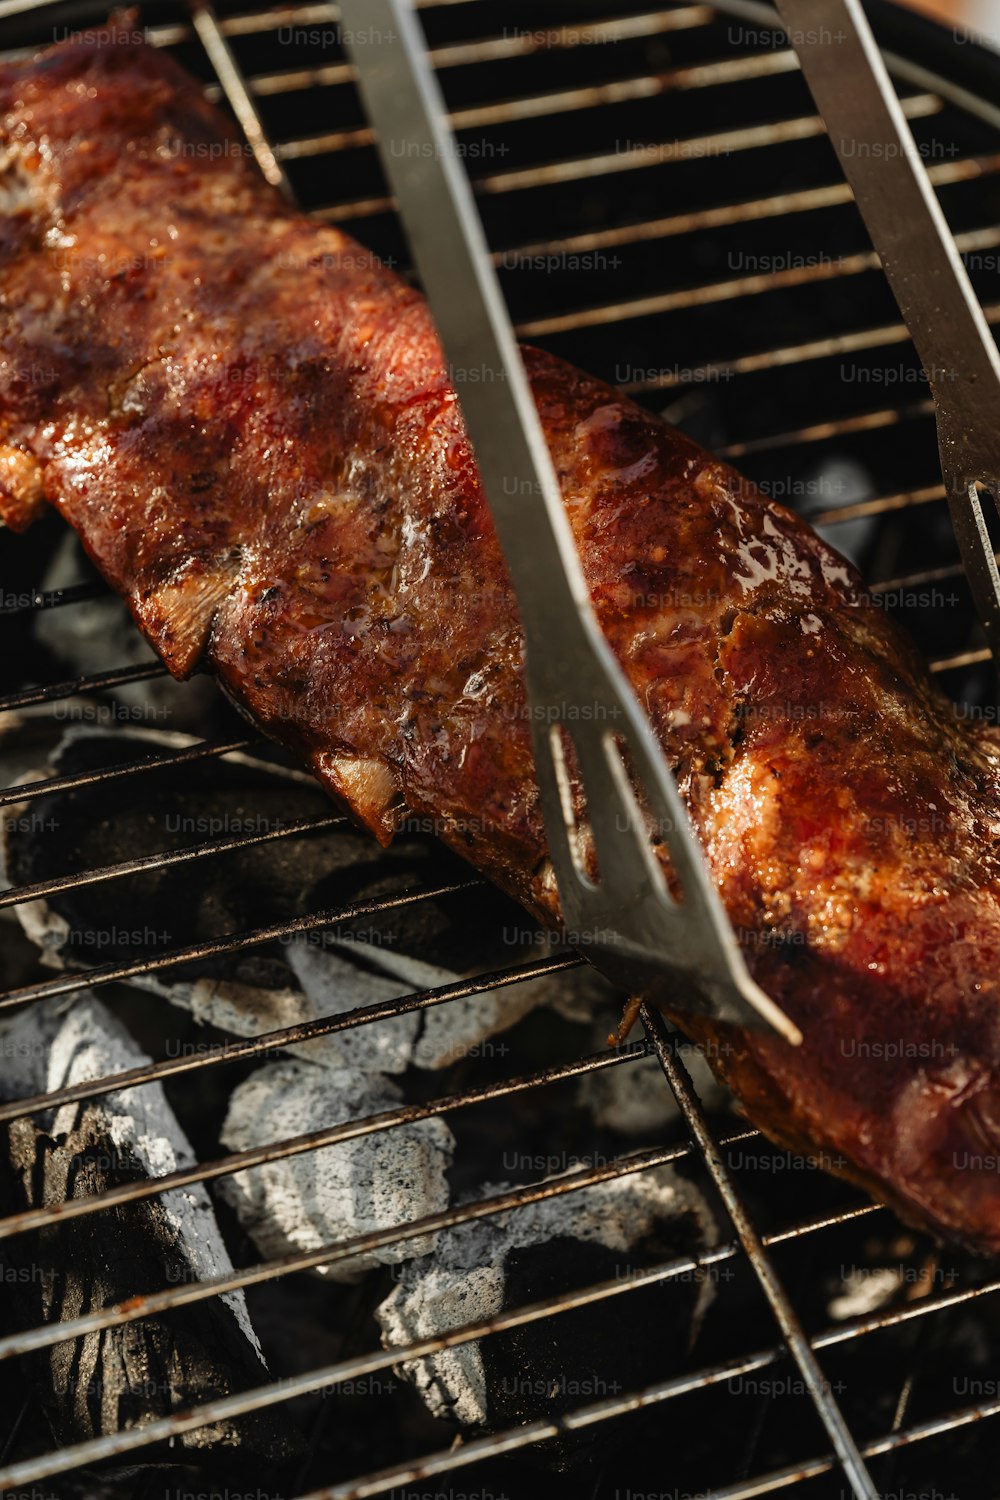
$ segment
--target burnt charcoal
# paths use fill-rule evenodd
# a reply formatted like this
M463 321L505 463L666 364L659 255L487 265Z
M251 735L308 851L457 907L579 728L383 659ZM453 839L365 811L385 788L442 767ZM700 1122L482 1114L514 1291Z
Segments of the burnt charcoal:
M286 1157L223 1179L220 1189L263 1256L269 1260L296 1250L309 1250L358 1235L402 1224L447 1208L449 1196L447 1173L455 1146L451 1131L441 1119L428 1119L365 1135L317 1150ZM356 1120L397 1108L403 1098L397 1086L385 1076L291 1059L258 1068L234 1093L223 1132L223 1143L231 1150L249 1149L340 1121ZM318 1269L336 1280L352 1280L378 1263L392 1263L430 1254L434 1241L421 1237Z
M36 1391L52 1438L61 1446L125 1430L180 1409L270 1381L241 1292L91 1334L27 1356L21 1367ZM196 1186L47 1227L5 1242L5 1326L19 1330L71 1317L172 1286L230 1272L232 1267L204 1187ZM14 1120L3 1132L0 1190L13 1211L89 1196L191 1163L194 1155L158 1084L145 1086ZM88 996L34 1007L3 1027L2 1042L6 1063L0 1092L10 1098L135 1066L147 1061L123 1028L98 1000ZM176 1462L197 1451L200 1462L230 1475L251 1474L261 1461L273 1465L294 1455L301 1441L283 1411L255 1413L183 1434L176 1443ZM154 1463L166 1456L153 1447L141 1457Z
M400 1373L415 1384L430 1412L469 1431L494 1431L559 1414L640 1388L642 1384L683 1368L713 1292L711 1280L693 1274L666 1284L641 1287L643 1268L702 1249L715 1241L715 1223L699 1191L666 1167L531 1205L504 1216L472 1222L440 1234L435 1256L402 1266L396 1287L376 1311L388 1348L606 1280L630 1283L626 1300L631 1336L623 1341L621 1301L616 1297L401 1365ZM560 1469L588 1463L593 1455L589 1438L578 1436L546 1445L547 1461ZM504 1190L495 1184L483 1193Z

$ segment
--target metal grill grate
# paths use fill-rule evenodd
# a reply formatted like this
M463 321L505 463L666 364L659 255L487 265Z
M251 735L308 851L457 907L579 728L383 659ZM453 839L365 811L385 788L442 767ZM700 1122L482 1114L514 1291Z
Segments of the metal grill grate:
M497 0L422 0L425 26L520 331L662 408L777 494L843 535L862 523L872 589L891 595L954 695L980 702L984 656L943 508L927 394L913 377L913 355L789 52L768 32L768 11L752 5L631 8L608 19L587 4L504 5ZM814 1363L844 1354L862 1368L874 1343L900 1332L895 1415L889 1431L853 1423L857 1444L828 1454L817 1426L812 1457L762 1469L753 1443L710 1492L733 1499L794 1488L812 1494L863 1494L865 1461L885 1489L904 1450L931 1451L1000 1409L997 1399L912 1417L922 1347L908 1336L999 1290L1000 1280L956 1269L942 1291L833 1326L816 1327L814 1298L801 1318L788 1287L815 1279L825 1244L888 1213L822 1181L837 1203L810 1214L782 1193L778 1227L759 1228L725 1150L760 1141L752 1129L710 1129L673 1037L658 1016L643 1015L648 1040L485 1083L169 1174L0 1219L0 1240L349 1139L527 1094L655 1055L677 1098L691 1143L626 1153L612 1161L502 1192L375 1234L249 1266L215 1282L171 1286L156 1295L0 1339L0 1360L546 1199L672 1162L703 1163L731 1218L733 1238L702 1254L671 1258L637 1278L561 1292L404 1348L364 1353L119 1434L49 1453L1 1460L0 1486L13 1491L222 1419L275 1405L441 1351L593 1305L673 1282L728 1263L753 1269L772 1313L772 1341L746 1350L737 1328L726 1357L572 1411L431 1452L310 1492L308 1500L379 1495L662 1406L668 1412L692 1394L724 1404L730 1381L794 1365L827 1432L836 1432L841 1403ZM336 37L337 7L313 3L246 11L236 4L184 13L167 4L150 7L150 36L204 76L209 92L228 100L266 177L321 221L343 224L385 258L406 262L403 244ZM921 62L917 27L913 57L894 53L895 77L964 252L995 269L1000 241L1000 114L961 79L933 76ZM203 1076L295 1044L575 968L582 960L565 954L526 963L89 1082L0 1106L0 1121L158 1080ZM260 948L274 940L453 895L483 884L471 875L225 933L198 942L17 984L0 995L0 1011ZM345 820L320 813L256 833L229 836L20 884L0 894L0 909L95 886L113 896L116 881L331 830ZM265 754L262 740L233 734L0 790L0 808L39 803L55 794L143 786L192 764ZM0 713L37 710L163 675L163 667L144 662L55 683L32 681L0 697ZM3 606L8 631L25 625L37 607L69 609L103 594L103 584L86 582ZM51 39L53 11L9 0L0 7L20 51ZM830 505L817 466L831 459L863 467L867 485L850 503ZM908 594L947 583L955 597L945 624L908 603ZM1000 319L987 276L976 273L991 319ZM288 66L274 70L276 34L286 33ZM898 369L898 391L877 384L877 370ZM673 1442L664 1440L661 1476L670 1483ZM985 1465L991 1429L972 1443ZM845 360L869 378L845 381Z

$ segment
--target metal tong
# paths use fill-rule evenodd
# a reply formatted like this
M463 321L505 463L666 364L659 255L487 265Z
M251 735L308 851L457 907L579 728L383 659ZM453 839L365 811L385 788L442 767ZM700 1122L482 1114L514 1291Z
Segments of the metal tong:
M344 0L340 7L347 46L450 367L516 597L524 636L527 703L547 838L567 930L598 968L630 992L751 1028L771 1027L791 1043L802 1040L798 1029L752 979L696 841L670 769L629 684L596 622L546 443L468 182L417 22L405 0ZM673 900L652 843L656 835L666 843L683 900ZM587 825L576 822L572 779L582 787ZM585 852L591 838L599 874L589 873Z
M859 0L774 0L920 358L932 392L944 486L961 557L994 664L1000 665L1000 578L980 499L980 487L1000 499L1000 355L936 196Z

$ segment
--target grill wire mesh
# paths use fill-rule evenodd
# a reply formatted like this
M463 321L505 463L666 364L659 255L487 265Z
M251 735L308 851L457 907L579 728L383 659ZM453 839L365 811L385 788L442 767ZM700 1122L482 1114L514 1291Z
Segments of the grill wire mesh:
M519 330L654 405L855 551L888 607L914 632L946 688L973 710L986 699L985 659L943 505L927 389L790 53L757 8L425 0L422 18ZM566 1027L561 1058L519 1073L465 1071L446 1091L383 1113L104 1192L0 1218L2 1241L339 1141L498 1103L530 1120L531 1097L603 1071L659 1063L681 1107L677 1138L463 1203L412 1224L280 1260L249 1263L221 1282L167 1286L159 1295L0 1338L6 1395L18 1391L18 1357L85 1333L293 1276L316 1265L672 1163L713 1188L725 1228L716 1248L668 1258L639 1277L554 1289L490 1320L389 1352L372 1348L113 1437L48 1452L19 1441L16 1401L0 1467L3 1492L25 1493L102 1459L133 1455L191 1428L391 1371L399 1361L565 1318L586 1307L617 1304L624 1341L636 1292L714 1278L720 1303L714 1336L665 1377L609 1392L563 1413L453 1444L441 1430L418 1453L387 1441L378 1473L330 1464L325 1475L305 1466L299 1495L441 1494L442 1475L495 1494L527 1475L544 1444L591 1435L615 1454L644 1452L634 1471L588 1478L584 1493L637 1493L652 1473L660 1495L852 1494L865 1464L882 1493L975 1496L990 1493L996 1382L976 1404L954 1397L970 1325L990 1332L996 1280L988 1265L936 1252L850 1188L806 1166L782 1174L783 1155L716 1107L703 1107L685 1069L683 1049L660 1019L645 1013L646 1040L580 1056ZM341 225L405 270L406 250L338 40L336 7L324 3L252 10L234 1L217 9L150 5L142 22L234 110L264 174L318 220ZM993 283L1000 244L1000 117L949 72L946 41L933 77L916 56L896 59L896 83L990 318L1000 317ZM279 940L481 891L477 877L449 865L438 880L233 928L47 977L26 959L0 998L0 1011L253 953ZM157 1080L223 1090L229 1072L284 1047L576 969L578 957L560 951L320 1021L163 1057L143 1069L0 1105L0 1122ZM60 534L52 521L29 539L2 539L9 690L0 702L8 722L82 701L106 705L123 687L164 675L160 665L144 661L46 681L31 633L39 612L70 611L105 592L96 579L46 593L33 586ZM55 794L137 801L212 767L220 785L236 764L270 774L265 744L213 709L208 737L149 747L0 791L2 808L47 807ZM138 876L213 871L247 849L295 847L344 823L315 798L308 813L269 827L88 865L75 850L69 867L0 892L0 910L92 892L111 906ZM875 1233L921 1271L888 1306L831 1322L821 1291L825 1276ZM103 15L4 5L10 56ZM842 1414L853 1436L836 1456L828 1437ZM729 1271L755 1310L731 1314ZM735 1437L734 1403L751 1398L753 1417Z

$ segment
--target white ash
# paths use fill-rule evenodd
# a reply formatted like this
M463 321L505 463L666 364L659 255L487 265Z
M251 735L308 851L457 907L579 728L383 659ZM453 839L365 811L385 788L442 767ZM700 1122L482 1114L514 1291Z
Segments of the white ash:
M382 978L358 966L346 953L324 943L318 934L301 936L287 947L284 954L302 988L299 1004L315 1016L331 1016L401 997L412 988L408 983ZM361 1025L300 1048L312 1061L321 1056L336 1067L400 1074L410 1065L421 1020L419 1013L414 1013Z
M869 1268L854 1268L845 1276L842 1291L829 1301L827 1309L829 1315L835 1322L866 1316L892 1303L904 1283L904 1268L900 1266Z
M452 1134L442 1120L430 1119L367 1135L249 1169L224 1179L221 1188L262 1255L269 1258L320 1246L407 1222L447 1208L449 1196L447 1173L455 1149ZM403 1098L398 1087L387 1077L290 1058L260 1068L233 1093L221 1139L233 1152L250 1148L394 1109ZM378 1263L391 1264L432 1252L435 1237L421 1237L318 1269L336 1281L351 1281Z
M92 993L79 992L66 998L36 1004L0 1025L0 1044L6 1061L0 1077L0 1098L12 1099L98 1078L148 1064L150 1060L118 1020ZM158 1083L150 1083L125 1091L108 1093L99 1099L103 1124L113 1148L135 1161L153 1178L196 1163L196 1156ZM220 1233L208 1194L201 1184L160 1194L163 1213L196 1280L230 1274L234 1268ZM260 1361L264 1360L241 1291L219 1299L228 1306ZM50 1133L55 1136L74 1127L80 1107L72 1102L55 1111Z
M587 1109L598 1126L629 1136L656 1139L677 1116L677 1106L656 1059L652 1057L640 1061L595 1071L585 1075L577 1086L579 1102Z
M399 1274L398 1284L376 1310L386 1348L400 1346L496 1316L504 1307L506 1283L505 1264L510 1252L564 1237L596 1243L625 1255L662 1223L674 1221L683 1214L693 1214L707 1241L715 1240L715 1222L701 1193L666 1167L621 1178L441 1232L433 1259L409 1262ZM464 1426L484 1426L488 1421L488 1394L479 1343L472 1341L427 1358L402 1362L400 1373L415 1384L432 1415L456 1419ZM483 1198L509 1191L511 1184L488 1184L481 1189ZM706 1280L700 1291L698 1317L714 1293Z
M524 984L501 987L440 1004L417 1014L410 1064L426 1070L443 1069L459 1059L474 1054L491 1037L514 1026L523 1017L540 1006L554 1004L562 993L562 975L549 975ZM400 995L457 983L466 975L389 948L373 945L363 950L370 965L403 981L396 992ZM347 950L355 945L333 940L328 948Z
M578 1085L578 1099L589 1111L598 1125L624 1135L652 1139L662 1138L665 1128L679 1117L679 1108L656 1059L651 1057L642 1061L596 1071L585 1075ZM683 1059L700 1100L708 1109L722 1109L732 1104L732 1094L716 1080L704 1055L692 1042L684 1046ZM594 1050L598 1050L603 1039L595 1037Z

